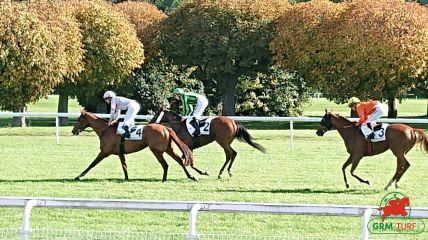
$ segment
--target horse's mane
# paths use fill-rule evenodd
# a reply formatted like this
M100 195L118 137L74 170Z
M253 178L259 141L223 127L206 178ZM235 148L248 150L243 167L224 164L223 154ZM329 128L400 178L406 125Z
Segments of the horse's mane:
M183 117L178 113L170 109L166 109L166 110L175 116L180 117L182 120Z
M344 121L350 124L353 124L349 119L340 115L336 113L332 113L330 112L331 115L336 117L340 120Z
M108 120L100 118L93 113L86 111L84 111L85 115L86 115L95 120L100 119L104 121L108 121Z

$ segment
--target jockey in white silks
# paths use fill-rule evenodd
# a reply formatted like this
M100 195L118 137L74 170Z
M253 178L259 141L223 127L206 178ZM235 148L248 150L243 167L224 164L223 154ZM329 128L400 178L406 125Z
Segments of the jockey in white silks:
M106 91L103 96L104 100L111 105L110 111L110 115L109 124L110 125L116 122L119 118L121 110L126 110L125 118L124 119L124 123L122 127L126 132L122 136L127 138L131 137L130 136L129 128L135 125L135 118L138 113L140 109L139 103L134 100L124 97L118 96L112 91Z

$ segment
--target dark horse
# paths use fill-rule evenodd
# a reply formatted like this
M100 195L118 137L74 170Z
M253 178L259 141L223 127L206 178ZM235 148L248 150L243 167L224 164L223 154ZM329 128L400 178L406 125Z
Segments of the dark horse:
M178 114L170 110L161 107L156 113L150 123L162 123L164 122L169 123L172 128L177 134L179 138L189 146L192 150L212 142L215 141L223 148L226 155L226 160L219 173L218 178L220 178L227 164L229 163L228 169L229 176L232 176L231 169L233 163L238 153L230 146L235 137L246 142L253 147L264 153L265 153L264 147L254 142L251 135L248 132L246 128L232 119L224 116L217 117L212 120L210 126L210 135L203 135L196 137L192 137L187 130L186 123L186 119L182 117ZM191 164L190 166L201 175L208 175L208 173L200 171ZM161 113L163 113L161 119L158 119Z
M109 125L107 120L99 118L90 112L82 111L82 113L75 124L72 133L77 135L88 127L90 127L94 129L100 140L100 152L93 162L78 176L74 180L78 180L105 158L112 154L119 156L126 181L128 180L127 163L126 164L125 154L136 152L148 147L153 153L162 166L163 170L163 176L162 181L166 181L167 177L168 165L163 156L164 151L165 152L181 165L189 179L197 180L189 174L184 165L190 165L193 161L193 154L186 144L183 143L177 136L173 130L162 125L158 124L151 124L144 126L143 135L142 140L124 141L124 150L123 154L120 149L121 136L116 134L117 124ZM184 159L181 159L173 150L171 143L172 141L178 146L184 155Z
M410 166L410 164L404 155L417 143L419 143L424 151L428 154L428 136L423 130L413 128L403 124L390 124L386 132L386 140L381 142L372 143L372 150L369 154L368 147L369 141L365 140L358 126L347 119L334 113L327 113L327 111L321 121L321 125L316 132L318 136L323 136L326 131L333 129L337 129L340 135L345 142L347 151L350 155L346 162L343 165L342 170L346 187L350 188L345 173L345 168L351 164L351 175L360 181L369 185L370 185L370 182L359 177L354 172L362 158L366 156L375 155L385 152L386 150L390 149L397 158L397 166L396 171L389 183L385 186L385 192L395 180L395 187L398 188L399 182L403 175Z

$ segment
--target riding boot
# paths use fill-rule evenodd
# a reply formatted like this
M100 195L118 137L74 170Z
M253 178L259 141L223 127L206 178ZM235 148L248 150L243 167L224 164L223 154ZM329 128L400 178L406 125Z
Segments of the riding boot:
M361 130L363 134L364 135L366 140L369 140L374 139L374 135L375 137L373 130L371 128L370 124L366 124L368 125L363 125L361 126Z
M123 124L122 129L125 130L125 133L122 134L122 137L126 138L130 138L129 126L125 125L124 126Z
M190 122L193 127L195 128L195 132L193 133L193 137L196 137L200 135L199 121L194 117L191 122Z

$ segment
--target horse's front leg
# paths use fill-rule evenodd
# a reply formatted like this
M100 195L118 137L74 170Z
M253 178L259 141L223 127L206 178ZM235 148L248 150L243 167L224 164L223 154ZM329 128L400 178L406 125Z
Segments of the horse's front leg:
M128 177L128 173L126 160L124 155L123 154L119 154L119 156L121 163L122 168L124 173L125 179L125 181L129 181Z
M74 178L74 180L80 180L80 178L84 176L94 167L105 158L109 156L111 154L107 154L101 151L95 159L81 174Z
M343 165L342 168L343 175L346 187L347 188L349 188L349 185L347 180L346 173L345 171L348 166L352 163L352 154Z
M369 184L367 185L371 186L371 182L369 180L365 180L361 178L355 174L354 173L359 163L363 156L360 156L352 155L352 162L351 171L351 175L361 182L364 183Z

